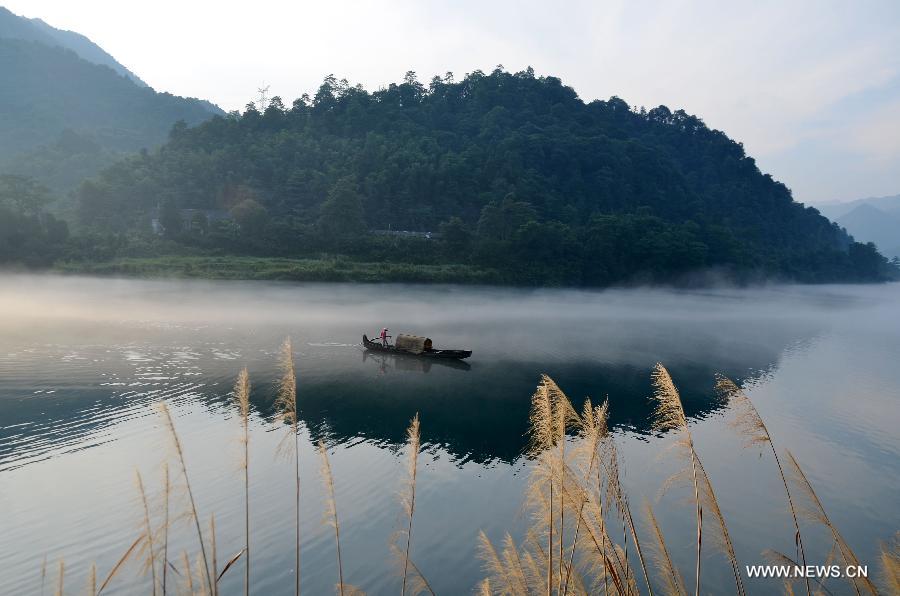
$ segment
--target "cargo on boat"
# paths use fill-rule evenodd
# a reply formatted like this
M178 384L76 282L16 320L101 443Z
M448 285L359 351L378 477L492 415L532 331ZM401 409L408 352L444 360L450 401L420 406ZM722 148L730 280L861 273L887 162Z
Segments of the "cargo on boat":
M370 340L364 333L363 338L363 344L366 349L377 352L443 359L464 359L471 356L472 350L434 349L430 338L405 334L399 334L396 338L394 344L385 345L378 341Z

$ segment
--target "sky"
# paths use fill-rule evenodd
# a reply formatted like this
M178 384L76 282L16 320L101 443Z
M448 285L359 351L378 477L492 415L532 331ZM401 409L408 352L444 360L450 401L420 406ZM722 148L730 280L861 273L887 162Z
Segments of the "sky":
M226 110L241 109L265 85L287 105L304 92L313 93L328 73L373 90L401 80L406 71L415 70L422 82L451 70L458 77L477 69L489 71L500 65L513 72L532 66L538 75L558 76L586 101L619 96L633 106L683 108L741 143L762 169L788 185L798 201L813 204L900 193L900 0L833 0L725 2L718 0L561 0L557 2L522 0L432 0L281 2L81 0L5 0L5 6L18 15L41 18L53 26L85 34L158 91L208 99Z

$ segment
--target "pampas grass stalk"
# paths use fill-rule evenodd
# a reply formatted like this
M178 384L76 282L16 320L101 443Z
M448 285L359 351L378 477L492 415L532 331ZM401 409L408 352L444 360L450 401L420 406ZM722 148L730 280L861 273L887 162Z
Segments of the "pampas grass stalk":
M545 454L552 446L554 439L554 433L553 424L555 419L548 385L549 377L543 374L541 382L538 386L532 398L532 408L530 417L532 452L538 454ZM553 509L554 495L554 487L552 461L546 457L541 457L539 461L546 462L549 479L549 513L548 546L546 554L546 596L551 596L552 592L553 572L553 553L554 513Z
M295 595L300 596L300 556L301 548L300 525L300 472L299 449L299 425L297 395L297 386L291 338L287 337L283 342L279 357L279 363L282 374L278 387L278 391L275 406L279 413L279 418L288 424L293 441L293 455L295 467L295 583ZM286 444L282 443L280 450L284 448Z
M688 427L682 404L677 390L668 372L661 363L657 363L652 374L653 383L655 388L654 398L657 403L654 413L654 427L659 431L676 430L682 433L682 439L689 451L696 516L696 550L695 573L695 596L700 596L701 581L702 521L703 512L701 502L697 466L697 459L693 444L692 436Z
M408 477L406 489L402 495L401 500L408 518L406 533L406 542L404 555L403 576L401 592L401 596L405 596L406 592L408 571L410 559L410 551L415 503L418 457L421 443L419 415L416 413L407 431L407 444L408 454L407 473Z
M185 572L185 578L189 595L190 593L192 596L195 592L193 582L193 572L188 554L185 550L182 553L182 562L184 566Z
M245 558L244 589L245 596L249 596L250 586L250 513L249 490L249 431L250 391L251 387L247 370L245 367L240 373L234 388L235 398L239 408L243 435L241 440L243 449L241 464L244 474L244 487L245 513L244 517L245 527L245 539L244 554Z
M493 544L481 529L478 535L478 548L480 557L484 562L484 569L505 588L503 592L507 594L520 594L515 588L515 583L510 577L509 570L502 560Z
M737 415L734 425L746 439L748 447L759 444L768 445L772 452L786 493L794 527L794 540L799 558L805 568L807 564L797 512L782 463L768 429L762 418L752 402L743 390L731 380L723 376L718 375L716 386L719 393L737 410ZM809 578L804 578L807 595L811 593Z
M97 592L98 595L100 595L119 571L134 551L146 537L144 534L141 534L130 546L116 563L107 576Z
M90 570L88 580L88 593L92 596L96 596L97 592L96 573L96 564L92 564Z
M541 493L544 483L548 486L549 495L547 517L548 524L546 559L546 592L548 596L552 595L554 580L557 579L557 591L561 590L562 552L562 528L556 529L555 518L559 514L561 523L564 521L562 510L565 503L564 497L565 471L565 435L567 427L578 418L569 401L561 390L551 378L544 374L532 398L532 405L530 417L530 452L539 462L531 497L535 498ZM560 571L554 579L554 539L558 532L560 537L558 566ZM558 498L560 505L558 512L555 503Z
M47 571L47 555L45 554L42 561L40 577L41 577L41 596L43 596L45 588L46 575Z
M791 452L787 450L787 459L792 472L795 485L799 487L801 494L807 499L807 508L801 512L806 514L808 518L824 526L831 532L834 542L837 546L845 566L859 566L860 562L855 554L826 513L823 505L807 477L800 467L797 461ZM856 593L860 593L857 579L861 580L864 587L872 594L877 594L877 589L868 577L861 578L848 578Z
M645 513L648 520L653 531L653 536L655 540L655 556L657 567L662 573L665 589L665 593L669 596L682 596L686 594L686 591L682 577L673 563L668 550L661 530L649 502L645 504Z
M135 472L137 487L140 495L144 517L145 534L147 538L148 550L148 558L147 563L151 572L152 588L151 592L155 596L157 592L157 581L155 555L152 525L151 525L149 505L141 474L137 469Z
M606 402L595 410L588 398L585 402L580 422L580 435L583 443L583 450L588 453L588 463L584 475L587 480L592 478L597 465L598 455L608 432L607 422L608 402ZM587 495L583 494L580 501L577 519L566 571L562 594L565 596L568 592L568 588L571 575L578 538L583 520L584 509L588 499Z
M198 576L202 576L205 572L204 573L204 568L209 569L203 562L202 558L199 555L196 560L195 565L197 569ZM201 596L207 596L207 589L206 584L202 583L199 588L199 592ZM208 593L212 596L214 596L213 592Z
M212 574L215 579L213 582L211 592L212 596L217 596L218 592L218 575L217 552L217 545L216 534L215 517L214 512L210 518L210 534L211 544L212 566Z
M703 467L701 460L697 457L697 465L700 473L699 477L701 481L702 495L706 509L712 512L714 520L718 523L720 531L721 545L731 565L737 592L741 596L745 593L742 582L739 567L731 538L722 512L707 473Z
M164 510L163 537L163 558L162 581L162 595L166 596L167 590L167 573L169 565L168 558L168 546L169 524L170 524L169 515L170 489L171 491L168 462L165 462L163 467L164 485Z
M326 522L333 527L335 534L335 539L338 569L338 586L340 595L344 596L344 587L340 540L340 528L336 504L334 484L331 468L324 441L319 441L318 445L318 449L321 459L321 464L320 471L324 486L326 490L326 501L327 505L326 516Z
M65 563L63 559L60 559L58 566L58 583L56 593L57 596L62 596L64 592L64 583L65 567Z
M882 575L884 584L890 593L896 594L900 594L900 532L895 534L890 545L882 545L880 556L882 565Z
M628 502L627 496L620 483L619 460L615 441L609 436L607 448L609 461L606 470L608 477L608 492L612 497L623 520L623 535L626 527L631 536L648 591L649 596L654 595L641 545ZM627 561L627 549L624 562L627 574L631 571ZM632 574L631 580L636 581ZM626 538L626 549L627 547L627 536Z
M181 469L188 495L191 508L191 515L193 519L198 539L203 561L204 573L206 584L211 593L214 589L206 553L206 550L196 505L188 475L186 465L183 449L172 418L169 408L165 402L161 402L159 407L175 449Z
M696 563L697 581L695 594L699 594L700 576L700 555L702 547L702 518L704 510L710 511L718 525L719 531L717 544L721 546L731 565L737 593L741 595L745 594L733 545L725 520L709 478L696 451L683 408L679 394L668 372L661 364L657 364L653 373L653 380L656 391L655 427L660 430L674 429L681 433L680 443L686 450L689 455L691 464L691 474L696 502L697 522L697 558Z

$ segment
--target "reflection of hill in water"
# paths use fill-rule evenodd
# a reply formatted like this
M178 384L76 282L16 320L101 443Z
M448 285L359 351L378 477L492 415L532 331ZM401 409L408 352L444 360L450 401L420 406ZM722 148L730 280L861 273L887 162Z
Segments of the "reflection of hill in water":
M391 444L403 444L408 421L417 411L422 421L423 442L441 446L460 460L486 461L496 459L510 462L516 459L525 447L530 398L542 372L550 374L578 407L588 395L596 404L609 395L612 426L644 432L649 430L650 366L614 365L579 362L544 366L539 363L521 362L473 363L470 370L439 370L434 366L425 374L406 374L396 368L323 384L305 383L301 391L301 417L314 436L338 443L360 438ZM742 379L748 369L767 369L776 363L774 359L763 362L750 362L740 370L721 370L698 364L682 364L673 369L689 418L703 417L723 406L713 391L714 375L720 372Z
M190 400L209 409L214 417L232 406L227 396L240 367L248 366L254 386L253 405L260 415L271 420L276 350L285 335L293 335L297 355L301 418L315 436L338 442L364 440L392 445L402 443L409 418L420 412L424 441L440 446L461 460L515 460L525 444L530 397L542 371L552 376L578 406L587 395L598 402L609 395L612 425L646 433L649 423L650 369L658 359L668 366L682 393L688 417L703 417L721 407L713 392L714 374L722 372L740 381L776 367L785 348L810 340L826 326L826 315L844 304L831 304L828 291L787 298L773 291L757 300L752 293L694 294L689 295L630 292L606 294L501 294L457 288L458 295L434 306L434 289L415 289L422 294L396 306L389 300L360 303L357 295L349 307L333 307L336 285L303 288L306 310L279 308L278 323L186 324L165 320L148 325L133 322L99 325L88 319L80 325L49 323L42 329L29 322L18 337L7 333L0 344L0 470L116 438L115 423L150 413L146 405L160 399ZM411 329L422 329L449 345L473 347L475 355L463 364L365 354L356 343L366 324L359 320L408 320ZM269 288L267 296L293 297L293 286ZM491 311L477 307L483 293ZM238 292L230 299L243 305L244 294ZM290 318L301 311L304 319Z

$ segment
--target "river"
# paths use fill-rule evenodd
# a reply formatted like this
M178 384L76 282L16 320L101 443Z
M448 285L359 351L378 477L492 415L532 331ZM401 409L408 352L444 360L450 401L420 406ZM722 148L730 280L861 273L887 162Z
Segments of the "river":
M412 558L438 594L469 593L484 575L476 550L479 529L499 543L507 531L520 538L529 521L521 505L531 463L524 455L531 393L545 372L575 401L609 399L612 427L624 464L623 483L632 503L652 502L676 563L693 585L693 511L677 491L659 496L660 486L679 465L668 448L673 437L650 430L651 366L664 362L681 391L698 452L713 483L742 565L763 563L764 548L793 553L792 524L771 454L745 444L729 424L734 412L714 394L715 373L724 373L747 389L780 449L795 454L835 524L875 577L879 544L900 528L900 286L785 286L687 291L638 289L593 291L432 286L129 280L6 274L0 281L0 593L40 594L46 556L45 592L55 589L60 560L64 560L67 591L82 593L93 562L101 580L141 531L143 512L133 478L139 469L148 489L154 519L159 519L163 461L176 465L156 403L167 401L183 444L192 487L203 523L215 513L220 566L243 546L243 497L239 417L229 394L240 369L247 366L253 386L250 426L250 481L253 589L260 594L293 594L294 486L291 461L275 454L286 428L277 423L273 406L279 345L290 335L296 354L301 424L302 581L305 594L330 593L337 579L333 531L322 523L324 503L314 444L326 442L334 474L345 580L373 594L397 593L400 582L387 544L403 520L397 496L403 478L405 431L411 417L420 413L423 445L412 545ZM463 364L369 355L359 346L361 335L382 328L431 336L436 347L470 348L475 354ZM725 593L732 588L729 564L712 551L703 558L706 590ZM104 593L149 592L150 578L131 560ZM170 532L170 558L180 571L181 551L198 552L192 526L183 520ZM809 526L807 560L824 564L829 546L826 534ZM242 592L243 566L239 562L222 580L222 594ZM781 584L746 580L750 593L767 593ZM186 495L172 495L173 511L185 512ZM847 587L832 580L828 589L840 594Z

